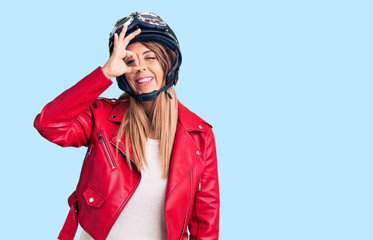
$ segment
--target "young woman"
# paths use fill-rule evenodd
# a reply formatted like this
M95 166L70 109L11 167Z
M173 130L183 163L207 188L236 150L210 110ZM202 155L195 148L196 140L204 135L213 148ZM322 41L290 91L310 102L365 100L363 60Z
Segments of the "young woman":
M169 26L155 13L135 13L118 20L109 38L110 58L104 66L98 68L46 105L35 120L34 126L43 137L61 146L88 146L77 188L68 199L70 211L58 238L62 240L74 238L79 223L83 229L80 239L138 239L145 240L170 239L218 239L219 223L219 193L216 152L214 137L211 126L178 102L173 86L177 83L181 57L178 41ZM118 99L98 98L100 94L113 83L110 79L116 77L119 86L125 93Z

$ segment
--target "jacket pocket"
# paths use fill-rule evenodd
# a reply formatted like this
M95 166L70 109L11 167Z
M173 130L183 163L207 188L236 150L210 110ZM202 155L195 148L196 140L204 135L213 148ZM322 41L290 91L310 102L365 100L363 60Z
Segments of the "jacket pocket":
M92 207L99 207L104 203L105 199L106 199L104 195L98 192L95 188L90 185L89 185L87 189L84 191L83 195L85 200L87 204L88 205Z

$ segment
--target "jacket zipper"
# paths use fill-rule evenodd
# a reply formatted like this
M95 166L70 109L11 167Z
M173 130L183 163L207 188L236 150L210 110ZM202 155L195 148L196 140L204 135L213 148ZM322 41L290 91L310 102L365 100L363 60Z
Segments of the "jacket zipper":
M91 154L93 147L94 144L91 144L88 148L87 152L84 158L84 160Z
M199 192L201 190L201 186L202 176L201 176L199 181L198 190Z
M94 144L91 144L91 145L88 151L87 156L89 156L91 154Z
M187 209L185 215L184 222L180 238L180 240L182 240L183 235L184 233L184 229L186 224L187 216L190 205L193 189L193 170L191 170L190 175L190 182L191 184L190 193Z
M109 142L116 148L126 157L126 154L118 147L111 141ZM133 159L131 157L130 160L136 167L136 165Z
M106 152L112 167L112 169L115 169L115 166L113 160L110 155L106 144L101 133L99 131L98 135L100 144L101 143L102 143Z

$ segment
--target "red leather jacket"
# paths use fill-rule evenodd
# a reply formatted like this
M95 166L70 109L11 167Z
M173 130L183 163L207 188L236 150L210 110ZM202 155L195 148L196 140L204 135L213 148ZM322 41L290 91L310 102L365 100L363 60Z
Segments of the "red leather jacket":
M99 67L72 87L47 104L35 120L34 125L41 135L50 141L61 146L88 147L77 188L69 198L70 211L58 239L73 240L78 224L96 240L101 240L105 239L114 223L139 184L141 177L141 173L130 169L125 160L125 143L119 142L119 154L116 154L116 134L127 105L122 101L114 99L98 99L99 95L112 84L112 80L107 79ZM190 232L190 239L218 239L219 223L219 193L216 152L214 136L210 125L179 103L178 112L179 116L171 161L165 200L165 218L167 229L167 240L188 239L187 225Z

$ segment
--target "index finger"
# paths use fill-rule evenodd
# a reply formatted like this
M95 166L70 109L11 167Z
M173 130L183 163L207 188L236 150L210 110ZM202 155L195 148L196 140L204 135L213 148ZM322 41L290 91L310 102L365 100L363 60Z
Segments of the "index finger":
M124 39L126 46L127 46L130 41L138 35L140 34L141 30L139 27L138 29L131 33L126 37Z
M122 27L122 28L121 32L119 36L120 38L118 39L123 39L125 35L125 33L126 33L128 28L127 24L123 24Z

